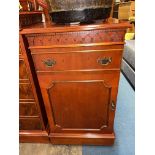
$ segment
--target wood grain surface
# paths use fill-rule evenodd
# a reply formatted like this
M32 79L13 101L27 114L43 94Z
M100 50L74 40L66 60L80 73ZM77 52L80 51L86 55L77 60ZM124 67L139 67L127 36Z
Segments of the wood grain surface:
M130 25L126 22L123 23L119 22L108 22L106 23L102 23L89 25L67 26L60 26L52 25L48 27L46 24L21 30L20 35L21 39L25 48L24 53L25 62L28 67L30 75L34 81L35 89L39 91L41 94L46 111L49 125L49 138L51 143L56 144L78 144L101 145L112 145L114 142L115 136L113 127L116 107L117 96L121 62L123 50L124 38L126 30Z

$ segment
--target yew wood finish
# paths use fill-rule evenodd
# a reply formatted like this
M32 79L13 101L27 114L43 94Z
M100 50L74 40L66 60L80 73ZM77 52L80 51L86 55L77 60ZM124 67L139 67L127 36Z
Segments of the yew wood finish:
M27 64L34 75L33 78L37 79L41 92L46 110L50 130L49 137L52 144L78 144L101 145L112 145L114 142L115 136L113 128L116 105L121 63L124 41L124 37L126 29L131 26L127 23L120 23L109 22L103 23L89 25L67 26L57 26L52 24L48 25L44 23L40 24L24 29L19 33L25 47L24 54L26 60L27 58ZM34 113L30 112L30 115L35 115Z
M22 7L22 8L19 13L19 21L20 29L26 26L31 25L42 22L42 14L44 13L45 20L46 22L50 21L50 17L48 11L48 7L47 3L43 0L19 0L20 4ZM39 7L42 7L42 10L39 9Z
M20 142L41 142L45 143L49 142L47 124L47 118L45 113L45 109L43 107L43 103L41 98L38 98L38 91L36 91L31 75L28 71L28 69L26 63L25 64L26 61L24 57L24 53L23 52L24 48L22 45L22 41L20 41L19 54L19 84L20 82L19 89L19 118L20 116L19 123L19 133L20 137L19 138ZM37 131L37 135L36 133Z
M76 51L60 53L61 52L53 53L33 53L32 55L34 62L35 68L37 72L52 71L70 70L74 70L93 69L101 69L106 68L108 69L113 68L118 69L120 65L121 61L121 57L122 51L121 49L116 49L112 50L92 50L86 51L80 52L82 51ZM102 59L106 58L111 60L108 65L101 65L100 63L101 59ZM52 60L56 63L51 67L47 67L47 64L49 60ZM82 61L81 62L81 63L78 62Z

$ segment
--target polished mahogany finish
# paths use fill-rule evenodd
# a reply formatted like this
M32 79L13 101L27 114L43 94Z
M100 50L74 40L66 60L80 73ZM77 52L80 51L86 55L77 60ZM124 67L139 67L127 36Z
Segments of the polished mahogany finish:
M20 39L19 56L19 118L19 132L20 136L19 138L20 142L42 142L46 143L49 142L48 133L48 127L47 118L45 112L45 110L41 107L43 107L43 103L42 99L38 98L39 93L35 90L35 86L34 85L33 80L30 76L32 75L28 72L28 69L26 65L26 61L23 55L24 46L22 46L22 42ZM37 130L37 134L35 133ZM29 134L26 133L28 132Z
M47 143L49 142L48 133L49 129L48 128L47 116L45 111L45 107L44 107L42 98L38 88L37 87L37 81L34 77L29 68L29 65L24 53L25 49L25 46L23 41L20 37L19 56L19 108L19 138L20 142L40 142ZM19 16L20 30L24 27L28 26L33 24L42 22L42 13L46 11L45 18L46 21L48 17L47 10L40 2L39 2L35 0L19 0L20 4L22 8L19 13ZM39 11L39 5L43 6L43 11Z
M42 18L43 12L44 14L45 20L46 22L50 21L50 16L49 16L47 3L43 2L41 1L43 0L19 0L19 1L21 8L19 11L19 23L20 29L26 26L32 25L38 23L42 22L43 19ZM39 9L39 7L42 7L42 10Z
M120 70L124 41L124 37L126 29L131 26L127 23L116 22L113 20L103 23L101 22L97 24L87 25L65 26L59 26L52 24L48 24L44 23L35 25L26 29L21 30L20 37L25 48L24 52L24 56L34 79L38 80L37 87L41 92L46 110L50 130L49 137L52 144L78 144L101 145L112 145L114 142L115 136L113 128L117 99L118 86L119 82ZM29 115L35 115L32 111ZM23 113L28 109L23 109Z

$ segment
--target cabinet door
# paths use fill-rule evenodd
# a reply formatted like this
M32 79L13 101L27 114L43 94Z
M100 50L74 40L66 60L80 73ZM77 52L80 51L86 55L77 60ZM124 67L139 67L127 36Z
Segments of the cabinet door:
M57 75L42 77L40 75L40 81L43 96L47 111L48 111L48 117L50 124L51 132L106 132L104 133L112 132L113 124L113 120L115 108L115 104L117 92L117 86L118 82L119 74L97 74L93 73L91 74L86 74L82 75L78 74L73 76L74 75Z

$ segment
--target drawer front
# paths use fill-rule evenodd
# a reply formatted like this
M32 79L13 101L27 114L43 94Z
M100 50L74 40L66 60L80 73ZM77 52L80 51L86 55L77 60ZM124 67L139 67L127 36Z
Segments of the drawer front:
M22 116L39 116L37 108L35 103L20 103L19 106L19 115Z
M19 62L19 79L28 79L28 74L27 73L25 64L23 59L20 59Z
M31 85L30 83L20 83L19 86L19 99L22 100L32 100L33 102L34 98Z
M94 52L90 50L88 51L84 51L80 52L80 51L61 53L40 53L32 54L33 59L36 71L54 71L73 70L79 70L98 69L112 69L112 68L116 69L120 68L121 61L122 57L122 50L118 49L114 49L116 50L108 50L110 51L104 50L97 50Z
M41 130L42 129L41 124L41 122L39 118L20 118L19 123L19 129L22 130Z
M94 43L113 42L124 42L124 35L126 31L125 29L104 29L100 30L91 30L72 32L59 32L53 33L35 34L27 34L26 36L28 40L29 46L43 46L60 45L79 44L87 44Z

